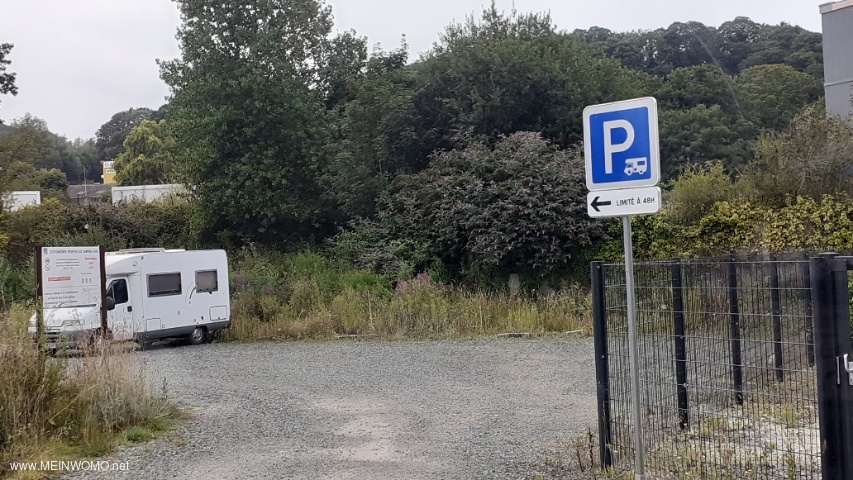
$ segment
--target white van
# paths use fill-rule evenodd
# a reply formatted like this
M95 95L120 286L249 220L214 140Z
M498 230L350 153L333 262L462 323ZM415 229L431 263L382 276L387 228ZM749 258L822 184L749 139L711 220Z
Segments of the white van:
M108 331L113 340L132 340L144 342L167 338L186 338L191 344L199 344L206 341L210 332L227 328L231 325L228 271L226 253L221 250L194 251L154 249L130 249L105 253L107 285ZM72 305L43 310L47 348L54 349L63 341L79 342L95 338L100 334L100 313L96 305ZM35 317L30 323L30 333L35 333Z

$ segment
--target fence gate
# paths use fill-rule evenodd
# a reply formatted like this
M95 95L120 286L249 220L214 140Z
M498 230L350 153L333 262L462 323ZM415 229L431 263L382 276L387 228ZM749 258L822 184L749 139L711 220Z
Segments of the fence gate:
M804 256L640 263L635 266L642 417L648 478L781 479L853 479L853 372L848 274L853 258L823 255L810 259ZM630 471L633 457L632 424L624 265L592 262L592 275L600 450L601 466Z
M825 479L853 479L853 362L853 342L851 342L850 283L848 272L853 269L853 257L838 257L828 253L811 260L815 306L815 349L817 357L817 373L821 443L823 450L823 474Z

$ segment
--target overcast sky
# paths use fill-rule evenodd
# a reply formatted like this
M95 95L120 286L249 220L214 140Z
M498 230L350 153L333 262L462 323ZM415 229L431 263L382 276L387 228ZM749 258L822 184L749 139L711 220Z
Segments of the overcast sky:
M160 79L155 59L170 59L179 56L175 34L179 21L178 7L170 0L2 0L0 11L0 43L14 43L9 71L17 73L18 96L0 95L0 118L6 123L28 112L47 121L50 129L71 139L93 137L97 129L115 113L133 107L157 108L165 102L169 90ZM761 23L778 24L782 21L820 32L819 5L830 0L615 0L516 0L519 11L549 11L558 28L568 30L600 26L616 31L645 30L665 27L676 21L697 21L714 27L741 15ZM479 13L489 0L330 0L337 30L355 29L360 35L367 36L370 46L380 43L386 51L396 48L405 33L412 60L429 48L446 25L474 12ZM498 8L512 9L513 0L497 0Z

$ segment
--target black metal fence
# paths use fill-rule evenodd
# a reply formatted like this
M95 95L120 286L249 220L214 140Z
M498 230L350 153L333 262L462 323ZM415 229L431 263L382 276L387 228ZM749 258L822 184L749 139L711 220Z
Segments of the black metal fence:
M811 278L807 258L768 258L751 260L677 261L635 264L642 424L648 478L821 479L821 454ZM602 465L631 470L634 453L624 264L592 264L601 452Z

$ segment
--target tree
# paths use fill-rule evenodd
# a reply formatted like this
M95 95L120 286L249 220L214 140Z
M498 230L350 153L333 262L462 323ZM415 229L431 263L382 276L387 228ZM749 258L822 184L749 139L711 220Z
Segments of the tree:
M817 78L823 78L822 45L822 33L810 32L800 27L783 23L776 26L763 25L754 44L754 48L741 62L738 67L741 72L753 66L773 64L782 64L790 66L798 71L809 74Z
M414 99L415 109L421 124L418 128L421 156L425 157L435 149L449 149L455 145L455 138L467 134L480 135L493 139L519 131L538 131L559 146L571 146L582 139L582 110L587 105L627 98L650 92L648 77L640 73L624 69L614 60L595 57L595 51L571 36L558 34L548 14L503 14L493 5L483 11L479 21L470 16L463 24L450 24L441 36L441 40L417 67L418 86Z
M181 181L179 170L180 166L179 153L176 140L169 124L165 121L156 122L144 120L131 131L124 143L125 152L118 156L115 164L116 174L116 179L119 185L144 185L174 183Z
M353 98L345 104L341 117L337 120L339 130L330 146L329 164L323 179L329 196L333 198L344 218L369 217L374 214L378 197L387 190L394 178L400 174L417 172L420 163L410 146L416 142L414 112L412 100L414 81L413 71L406 67L407 55L404 47L386 54L380 51L373 54L367 65L364 75L347 83Z
M101 173L101 167L95 156L94 140L85 141L78 139L70 143L66 138L50 132L45 121L29 114L25 116L15 120L12 125L4 127L6 132L0 130L0 167L8 168L13 162L28 165L15 167L19 173L23 167L26 171L34 170L57 170L64 174L66 182L92 181L98 179Z
M10 60L6 59L6 56L10 54L14 44L2 43L0 46L0 94L6 94L17 95L17 88L15 84L16 77L16 73L7 73L6 70L7 66L11 64Z
M656 96L662 108L681 110L691 109L699 105L710 107L718 105L728 114L740 114L741 107L738 102L738 94L734 80L718 67L713 65L704 64L695 66L677 68L668 74Z
M815 104L807 108L793 119L787 128L780 132L767 132L760 137L755 148L755 160L740 181L740 189L750 192L764 202L773 205L782 205L787 197L799 196L808 197L819 200L823 194L847 193L853 195L853 129L838 118L828 117L822 104Z
M132 108L126 111L120 112L113 115L110 120L101 126L96 133L96 145L99 161L114 161L124 150L123 143L130 131L144 120L150 119L153 113L149 108Z
M593 49L600 56L605 56L619 60L623 67L635 70L644 70L647 62L648 57L645 47L645 37L632 33L623 33L613 32L608 29L599 27L592 27L588 30L577 29L571 33L571 36L579 38Z
M46 132L46 138L49 145L47 150L34 164L35 168L56 169L64 172L69 182L76 183L93 182L99 179L102 171L102 167L96 157L95 143L93 139L83 140L79 138L71 142L63 136L57 135L51 132Z
M69 183L64 173L56 169L36 168L36 163L51 151L51 135L44 121L27 113L24 117L14 120L11 125L12 129L0 136L0 192L24 190L41 190L44 198L66 198L66 190Z
M666 75L675 69L714 63L717 50L716 32L714 28L710 28L699 22L693 22L683 23L677 22L672 24L665 30L658 30L651 37L655 42L655 47L649 56L654 69L649 72L658 75Z
M778 65L760 65L746 69L739 75L737 82L743 95L748 117L760 127L776 130L785 127L794 116L823 95L823 87L819 79L805 73L799 72L791 66Z
M162 77L170 87L173 93L169 112L179 143L190 151L189 180L195 187L206 226L215 232L227 229L241 238L281 241L283 235L304 236L322 222L326 206L317 180L328 130L325 104L332 82L322 75L328 70L331 47L328 37L332 26L331 10L315 0L254 0L232 3L209 0L176 0L184 21L177 34L182 53L181 58L160 63Z
M730 75L734 75L741 71L741 63L756 50L756 45L761 38L763 26L745 17L737 17L733 20L723 23L717 31L718 44L720 53L718 60L721 67Z
M677 178L683 170L691 165L699 165L714 161L720 161L731 174L742 168L751 158L752 141L756 135L756 130L753 124L742 117L727 114L717 105L709 107L700 105L688 110L662 110L660 115L661 160L662 176L664 180Z
M394 195L380 218L396 224L388 227L403 237L429 242L429 251L448 265L467 273L498 274L521 273L544 277L566 269L577 259L581 251L605 235L603 224L589 217L586 211L583 163L577 151L557 149L537 133L521 132L499 139L493 148L484 142L473 141L465 149L437 153L426 170L412 176L400 176L395 184Z
M353 80L361 77L366 66L368 57L367 53L366 38L360 37L353 31L346 31L330 42L330 51L328 55L328 60L319 74L322 81L322 88L325 93L325 102L326 108L331 110L341 108L354 97Z
M0 191L4 192L20 188L19 177L26 177L35 171L34 163L49 151L50 146L47 136L48 132L46 122L27 113L24 117L14 120L11 125L12 129L8 132L0 136Z
M656 76L664 76L679 68L709 64L715 65L729 75L736 75L746 68L762 64L784 64L819 78L823 76L821 34L783 23L775 26L756 23L746 17L737 17L733 20L723 23L719 28L709 27L697 22L675 23L664 29L623 33L617 33L596 27L586 30L576 30L571 34L605 55L620 60L623 66L643 71Z

